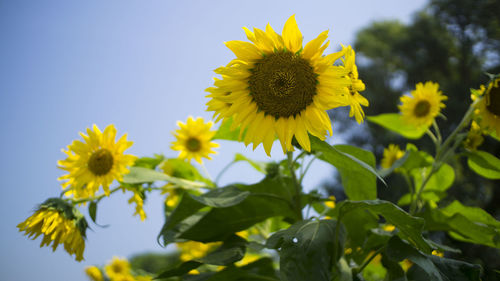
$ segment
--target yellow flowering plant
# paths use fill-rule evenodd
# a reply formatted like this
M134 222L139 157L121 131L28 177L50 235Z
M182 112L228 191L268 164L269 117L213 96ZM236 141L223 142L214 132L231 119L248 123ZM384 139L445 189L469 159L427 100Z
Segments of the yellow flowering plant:
M219 76L207 90L207 110L213 113L217 126L201 117L178 121L171 148L178 157L159 155L141 158L124 153L133 144L124 136L115 142L117 131L113 125L107 126L103 132L95 125L63 151L67 158L57 163L67 174L61 176L63 190L58 198L52 198L41 204L32 216L18 225L19 230L35 238L42 235L42 246L63 244L66 251L78 261L83 260L87 221L78 209L87 208L90 219L97 225L97 210L101 201L121 190L131 195L128 200L141 220L148 219L143 207L151 195L164 197L165 222L159 229L158 240L161 246L174 245L176 249L162 265L147 271L122 258L115 258L102 267L91 266L84 269L90 280L291 280L480 280L481 266L452 259L450 253L457 253L454 248L435 240L434 232L443 232L455 240L500 249L500 222L482 209L444 200L455 179L454 159L464 156L470 169L486 179L500 179L500 158L480 149L482 138L499 135L499 76L493 76L488 84L472 91L472 101L462 120L448 136L442 133L435 119L442 117L447 96L440 91L438 83L429 81L417 84L411 95L402 95L398 113L387 113L367 117L370 126L379 125L409 141L428 136L435 147L432 154L409 142L405 148L389 143L378 166L373 152L347 144L330 145L326 140L333 132L327 110L349 106L349 116L362 124L366 116L363 110L370 102L360 93L367 88L357 70L353 47L340 45L340 51L326 55L328 30L306 44L294 16L290 16L280 35L268 24L264 30L243 28L249 41L229 41L225 43L236 58L214 71ZM239 153L213 180L203 166L203 159L210 160L221 142L240 141L255 148L261 144L268 156L276 139L284 152L281 161L254 161ZM315 158L337 169L346 199L305 188L303 180ZM220 177L236 163L244 162L263 175L262 181L219 186ZM383 187L388 176L402 177L408 191L395 203L377 198L377 183Z

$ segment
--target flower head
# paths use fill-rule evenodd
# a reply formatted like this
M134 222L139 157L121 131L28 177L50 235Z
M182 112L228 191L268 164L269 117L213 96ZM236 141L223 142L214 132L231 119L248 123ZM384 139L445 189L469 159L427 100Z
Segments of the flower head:
M389 144L389 146L383 150L383 158L381 161L381 167L387 169L391 168L392 166L396 161L404 156L405 152L400 149L398 145L393 144Z
M275 32L268 23L265 30L254 28L253 32L244 27L247 38L252 42L238 41L231 41L224 43L237 56L227 66L217 68L215 72L221 75L223 79L215 79L214 87L207 88L211 100L207 103L208 111L214 111L214 118L226 120L232 118L232 130L240 128L240 137L246 132L243 140L246 145L253 143L254 150L261 142L268 156L277 135L284 152L293 150L292 141L294 137L305 150L310 151L311 147L308 133L324 140L327 134L332 135L331 123L326 110L342 106L353 105L353 113L359 115L359 108L355 104L365 102L355 101L349 98L354 76L348 74L354 67L335 66L334 62L344 55L343 51L325 56L322 56L330 41L324 43L328 36L328 31L324 31L315 39L303 46L303 39L294 17L292 15L285 24L281 35ZM355 63L350 57L345 64Z
M84 141L76 140L69 145L67 151L63 150L67 157L65 160L58 161L59 168L69 172L58 179L65 180L62 187L68 189L67 195L73 195L75 199L93 197L98 191L101 185L105 193L109 195L109 185L115 180L121 181L123 175L130 171L126 168L134 163L136 157L131 155L125 155L124 151L132 145L132 142L126 140L126 133L115 143L116 129L113 125L108 125L102 133L97 126L93 124L93 129L87 129L87 135L80 133Z
M495 80L490 83L487 87L481 86L478 94L484 96L476 105L475 116L476 121L483 130L487 132L495 132L497 137L500 137L500 78L496 78ZM472 98L475 99L475 96Z
M104 281L104 279L101 271L98 267L94 266L89 266L85 268L85 272L88 277L93 281Z
M126 259L117 257L116 256L112 258L112 260L105 266L105 270L106 274L110 279L114 280L116 279L125 277L130 276L130 265L128 261Z
M476 121L472 121L471 124L470 129L467 135L467 137L464 141L464 147L471 150L474 150L483 143L484 140L482 128L478 125Z
M174 134L177 140L173 142L171 148L174 150L180 151L179 158L186 159L189 161L194 158L198 163L202 164L202 157L206 158L210 160L212 158L208 155L217 153L211 149L220 146L216 143L211 141L216 132L211 130L213 123L209 122L205 123L203 118L199 117L196 119L190 116L185 124L180 121L176 122L180 129L176 130Z
M418 127L427 126L427 127L431 125L435 118L445 106L442 102L448 98L442 94L438 89L440 85L429 81L424 84L418 83L415 90L411 91L411 96L402 96L400 99L402 103L399 107L402 114L402 118L408 123Z
M343 60L345 69L348 70L348 77L351 81L351 85L348 87L349 95L346 95L350 108L349 117L355 116L355 118L358 123L362 123L365 115L363 110L361 106L368 106L369 104L368 100L358 93L365 90L365 85L359 78L357 67L355 64L355 53L351 46L347 47L343 46L343 52L345 53L345 57Z
M40 247L49 246L52 242L52 248L54 252L59 244L63 244L65 249L70 255L74 254L77 261L83 260L83 254L85 246L84 236L88 225L82 214L76 209L64 201L58 198L50 198L40 205L34 213L23 222L17 225L20 232L24 232L29 237L33 236L33 240L43 234L43 238Z

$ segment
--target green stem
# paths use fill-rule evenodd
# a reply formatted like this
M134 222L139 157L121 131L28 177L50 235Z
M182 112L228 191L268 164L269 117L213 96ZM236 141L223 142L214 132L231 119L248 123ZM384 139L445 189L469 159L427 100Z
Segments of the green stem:
M312 160L309 162L304 170L301 175L299 181L300 185L302 182L304 177L307 173L307 172L311 166L312 162L316 159L318 158L315 155Z
M295 189L295 207L298 219L303 220L302 212L301 195L301 186L297 179L295 172L294 165L293 152L288 151L287 153L288 163L288 167L291 174Z
M379 254L384 250L386 246L385 245L380 248L367 259L366 259L360 267L353 269L353 271L355 271L353 275L357 274L362 272L367 265Z
M123 187L119 186L110 191L109 195L104 194L98 195L100 196L86 198L77 200L71 199L68 200L74 205L75 205L88 202L95 201L99 202L102 198L107 197L117 191L123 189L121 188Z
M215 179L214 183L215 183L216 186L218 186L219 181L221 177L232 165L236 163L237 162L233 161L231 162L224 167L219 173Z
M475 109L477 104L481 99L482 97L476 99L469 107L467 111L460 122L450 135L446 139L443 143L439 142L439 147L436 142L437 152L436 150L435 160L430 171L423 180L419 190L417 190L417 195L414 201L412 199L412 203L410 207L410 214L414 214L417 210L417 206L420 202L422 193L427 183L433 174L435 172L436 172L447 159L453 153L463 140L461 137L457 138L457 135L468 125L472 118ZM434 121L433 125L436 131L436 132L440 132L436 122ZM439 134L436 140L442 139ZM422 208L418 205L418 209Z

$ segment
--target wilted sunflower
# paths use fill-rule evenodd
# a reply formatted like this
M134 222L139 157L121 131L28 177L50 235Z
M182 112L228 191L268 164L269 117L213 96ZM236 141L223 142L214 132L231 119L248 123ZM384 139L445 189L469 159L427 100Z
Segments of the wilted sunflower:
M20 232L24 231L26 235L34 240L39 236L43 234L43 239L39 247L48 246L52 243L52 248L54 252L59 244L63 244L65 249L70 255L74 254L77 261L83 260L83 254L85 246L84 236L88 225L82 214L77 210L59 198L50 198L40 205L34 213L23 222L17 225Z
M92 197L98 192L100 186L102 186L105 193L109 194L109 185L115 180L121 181L123 175L130 171L126 167L133 164L136 158L134 155L125 155L124 151L131 146L133 142L127 141L125 134L115 143L116 129L113 125L108 125L102 133L94 123L92 130L87 128L87 135L80 133L85 142L75 140L68 147L68 151L62 150L68 156L65 160L57 161L60 168L70 173L60 177L59 180L68 180L61 185L70 190L65 194L72 195L77 199Z
M189 116L185 124L180 121L176 122L180 129L177 130L173 133L176 138L171 147L174 150L180 151L179 158L186 159L189 161L194 158L198 163L202 164L202 157L206 158L210 160L212 158L208 155L211 153L215 154L216 152L212 149L220 146L216 143L211 141L216 132L211 130L210 129L214 122L209 122L205 123L203 118L199 117L195 120L193 117Z
M348 87L349 91L349 95L347 95L347 99L350 106L350 110L349 117L355 116L355 118L358 123L362 123L365 115L363 110L361 106L368 106L369 104L368 100L358 93L365 90L365 86L363 82L359 79L359 75L355 63L355 53L351 46L347 47L343 46L343 51L345 54L345 59L343 59L345 69L348 70L348 77L351 81L351 85Z
M387 169L391 168L392 166L396 161L404 156L405 152L400 149L398 145L393 144L389 144L388 148L385 148L383 152L383 157L381 161L381 167Z
M439 111L446 106L441 102L447 99L447 96L442 95L442 92L438 90L439 84L428 81L424 84L418 83L415 90L411 91L412 97L408 96L403 96L399 99L402 103L399 107L402 114L402 118L408 123L417 127L430 126L434 120L434 118L441 112Z
M489 84L488 87L481 86L479 93L485 96L477 103L477 108L475 112L475 116L478 123L482 129L488 132L493 131L495 132L497 137L500 137L500 78L497 78ZM474 100L476 96L472 96Z
M240 126L240 133L246 132L244 139L245 146L253 142L254 149L262 142L268 156L276 135L279 139L284 152L293 150L292 141L293 136L305 150L310 151L309 133L323 140L327 133L332 134L331 123L326 110L342 106L352 105L347 96L352 83L349 77L350 68L342 66L335 66L334 62L343 56L343 51L325 56L323 52L330 42L324 43L328 36L328 31L324 31L315 39L302 46L303 37L292 15L285 24L281 35L277 34L268 23L264 31L256 28L252 31L244 27L247 38L253 43L241 41L231 41L224 43L237 56L227 66L218 68L215 72L221 75L223 79L215 79L214 87L208 88L210 101L207 103L208 111L214 111L216 120L233 118L232 130Z

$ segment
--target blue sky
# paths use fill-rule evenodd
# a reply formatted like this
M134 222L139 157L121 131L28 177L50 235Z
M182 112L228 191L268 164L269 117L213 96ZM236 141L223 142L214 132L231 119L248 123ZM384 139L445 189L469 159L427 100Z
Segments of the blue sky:
M268 22L279 32L289 15L295 15L306 42L328 28L331 43L327 53L337 50L341 44L352 44L356 31L375 20L396 19L408 22L413 12L423 7L426 1L360 1L176 1L63 1L48 0L44 1L0 0L0 115L2 122L0 149L3 159L0 163L3 197L0 211L3 215L0 244L0 263L2 267L2 280L87 280L82 271L85 265L106 263L113 255L126 256L147 251L166 251L156 244L156 236L163 223L161 197L156 193L148 199L145 209L149 217L145 223L132 216L134 208L126 202L130 195L118 194L99 204L98 223L111 225L107 228L92 227L88 234L84 262L78 263L60 248L54 253L48 248L39 248L40 239L33 241L27 239L14 227L30 215L35 205L52 196L58 196L61 188L57 178L63 172L56 167L56 162L65 156L60 150L79 137L78 133L95 123L102 128L111 123L115 124L120 135L126 132L134 144L129 152L143 157L160 152L170 157L177 156L169 147L177 120L184 120L190 115L210 118L211 114L205 111L205 88L212 86L213 69L228 62L234 56L222 43L231 40L246 40L242 26L264 28ZM239 152L258 160L267 160L262 147L254 151L238 143L222 142L215 160L205 163L213 177ZM253 182L259 175L243 164L239 164L222 177L223 184L235 181ZM333 171L316 161L312 173L304 180L309 189L319 186ZM283 158L278 144L272 153L275 160Z

